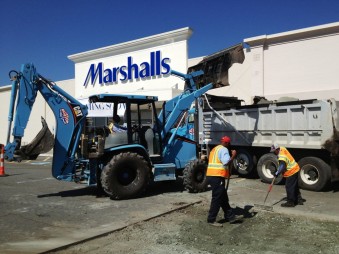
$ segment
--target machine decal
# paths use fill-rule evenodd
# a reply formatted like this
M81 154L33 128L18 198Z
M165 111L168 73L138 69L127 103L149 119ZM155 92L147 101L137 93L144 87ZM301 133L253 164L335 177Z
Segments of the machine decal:
M61 110L60 108L59 116L61 120L62 120L64 124L68 124L69 122L69 115L66 111L66 110L62 108Z
M76 117L80 117L84 115L83 114L81 110L80 106L75 106L74 108L73 106L73 111Z

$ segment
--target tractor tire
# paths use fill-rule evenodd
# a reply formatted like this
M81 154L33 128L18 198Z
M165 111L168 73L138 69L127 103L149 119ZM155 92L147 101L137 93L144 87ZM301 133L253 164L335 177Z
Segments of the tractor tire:
M277 156L272 153L268 153L263 155L262 155L259 160L257 166L257 172L261 180L266 183L271 183L274 177L274 173L277 171L278 167L278 161ZM274 184L279 184L283 182L283 176L280 174L275 180Z
M145 190L150 180L150 174L151 170L148 164L143 157L136 153L129 152L125 152L117 155L114 155L111 160L104 168L101 174L101 184L104 191L108 195L113 199L119 200L120 199L127 199L136 197L142 194Z
M208 183L207 182L206 174L207 168L207 164L201 160L196 159L189 162L186 166L183 172L183 182L185 189L186 189L191 193L196 193L206 191Z
M106 196L106 192L104 190L101 182L101 178L102 170L98 167L96 170L96 181L97 191L97 195L98 197L105 196Z
M233 161L233 165L239 175L243 176L247 176L252 175L253 171L253 169L255 165L253 157L250 153L243 149L239 149L241 150L237 151L237 155L235 159Z
M326 188L329 184L331 180L331 169L329 165L325 163L322 159L315 157L303 157L298 163L300 167L299 178L299 188L312 191L320 191Z

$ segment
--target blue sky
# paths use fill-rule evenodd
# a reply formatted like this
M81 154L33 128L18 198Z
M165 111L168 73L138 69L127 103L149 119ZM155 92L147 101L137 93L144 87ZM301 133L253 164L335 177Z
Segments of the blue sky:
M56 81L74 78L74 63L66 57L81 52L141 38L190 26L193 30L193 34L189 42L189 58L196 57L210 54L243 41L243 39L260 35L277 33L335 22L339 22L339 0L286 0L282 1L254 0L233 1L221 0L216 1L210 0L186 0L159 1L147 0L141 1L85 0L0 0L0 85L10 85L8 74L10 70L20 70L21 63L32 62L36 66L39 73L47 78Z

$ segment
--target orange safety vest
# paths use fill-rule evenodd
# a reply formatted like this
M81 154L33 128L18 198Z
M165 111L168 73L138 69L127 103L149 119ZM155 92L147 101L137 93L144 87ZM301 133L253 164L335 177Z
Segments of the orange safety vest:
M291 176L296 173L300 170L300 168L298 164L294 159L287 149L284 147L280 147L280 150L278 156L278 160L280 161L284 161L286 164L286 170L284 174L283 175L284 177L288 177Z
M211 150L209 157L209 161L207 169L206 176L217 176L227 178L229 177L229 171L228 166L224 166L221 162L218 156L218 153L221 148L223 148L223 146L222 145L218 145Z

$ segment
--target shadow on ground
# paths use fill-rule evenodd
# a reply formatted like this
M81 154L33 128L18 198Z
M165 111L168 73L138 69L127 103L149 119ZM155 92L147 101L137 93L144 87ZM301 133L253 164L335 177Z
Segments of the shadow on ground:
M183 185L182 181L183 180L179 179L175 181L154 182L149 185L144 193L136 198L148 197L155 196L160 194L171 193L181 192L185 191ZM39 198L43 198L55 196L64 197L88 196L94 196L98 198L103 197L108 197L108 195L102 191L101 191L95 186L86 186L83 188L67 190L53 193L48 193L36 196Z

